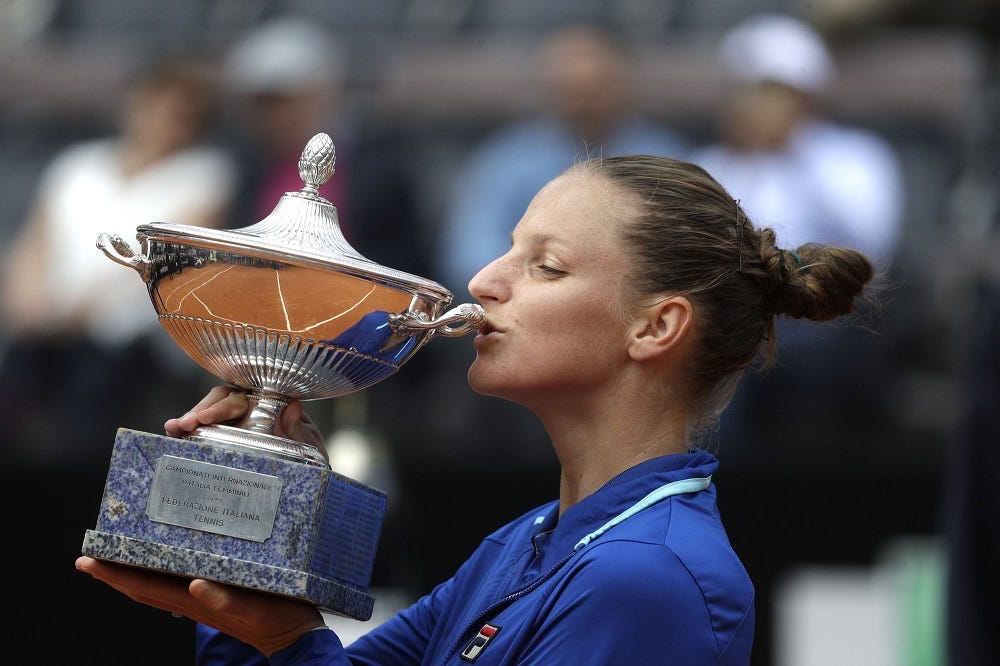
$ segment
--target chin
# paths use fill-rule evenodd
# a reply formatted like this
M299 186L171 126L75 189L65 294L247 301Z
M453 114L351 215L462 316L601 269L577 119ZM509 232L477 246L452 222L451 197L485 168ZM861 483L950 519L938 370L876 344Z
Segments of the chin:
M506 398L506 393L505 389L506 385L487 369L482 366L482 362L477 359L470 367L467 376L467 381L472 390L481 395L500 398Z
M467 381L472 390L483 395L492 395L488 381L481 369L477 369L478 359L470 367L467 374Z

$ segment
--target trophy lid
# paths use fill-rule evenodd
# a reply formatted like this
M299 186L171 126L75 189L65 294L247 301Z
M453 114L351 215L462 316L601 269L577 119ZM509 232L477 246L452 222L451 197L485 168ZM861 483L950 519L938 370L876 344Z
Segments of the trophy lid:
M318 189L332 177L335 169L335 146L330 136L319 132L308 142L299 161L299 173L305 185L298 192L286 192L269 215L259 222L240 229L224 230L170 223L156 222L137 227L137 238L154 237L184 243L205 244L237 252L248 252L255 256L270 257L325 267L431 298L446 305L452 301L452 293L445 287L433 281L381 265L365 257L352 247L341 231L335 205L318 194Z

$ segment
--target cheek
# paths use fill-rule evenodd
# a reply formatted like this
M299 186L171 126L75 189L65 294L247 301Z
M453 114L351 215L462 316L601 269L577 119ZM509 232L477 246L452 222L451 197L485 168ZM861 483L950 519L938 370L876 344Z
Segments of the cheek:
M526 345L530 349L526 352L539 371L560 368L562 372L585 372L597 365L603 365L604 361L612 362L624 353L624 331L617 319L605 307L575 309L562 313L552 312L538 328Z

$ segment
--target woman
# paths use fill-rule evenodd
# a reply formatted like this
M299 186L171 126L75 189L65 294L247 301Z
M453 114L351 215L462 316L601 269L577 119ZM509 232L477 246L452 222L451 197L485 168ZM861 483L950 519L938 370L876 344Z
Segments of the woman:
M140 280L122 279L121 268L93 247L99 233L106 232L134 238L137 223L156 220L219 228L227 221L236 179L236 164L226 150L210 141L216 101L202 61L187 56L156 58L135 73L117 104L119 125L113 134L76 141L60 150L40 174L27 217L10 243L0 244L0 422L0 458L27 467L79 469L105 457L107 437L122 422L146 422L141 396L173 399L203 385L201 375L182 371L165 373L160 383L137 390L153 368L182 369L163 349L174 349L152 310L148 291ZM53 403L64 418L51 419Z
M467 376L475 391L520 403L538 414L550 436L562 468L558 500L530 512L489 536L451 579L344 650L313 607L201 580L188 582L81 558L76 566L138 600L198 620L200 663L264 663L264 654L274 663L375 664L748 664L754 629L753 586L721 526L711 478L718 461L697 447L699 436L727 403L742 370L758 358L773 356L775 314L823 320L850 312L874 270L866 258L852 250L806 245L793 252L777 249L773 232L755 230L726 191L698 166L666 158L627 155L579 163L542 189L513 232L511 249L472 278L469 291L484 305L488 323L475 338L477 356ZM247 408L242 394L219 386L188 414L165 423L168 434L182 436L199 425L238 418ZM297 404L287 409L282 428L292 437L320 438Z

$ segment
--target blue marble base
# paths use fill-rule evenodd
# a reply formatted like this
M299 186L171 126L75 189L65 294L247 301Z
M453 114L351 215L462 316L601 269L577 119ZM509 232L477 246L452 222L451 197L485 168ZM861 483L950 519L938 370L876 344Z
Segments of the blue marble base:
M204 578L304 600L330 612L361 620L370 619L375 601L368 589L386 504L385 494L325 468L257 452L124 429L118 430L96 529L86 531L82 553L93 557L191 577ZM220 488L233 496L263 497L262 506L239 506L233 512L231 497L218 497ZM238 520L224 516L223 512L253 518L249 535L227 533ZM173 473L180 481L163 484L165 462L187 474ZM252 488L255 478L269 480L267 492ZM195 500L176 500L187 492L199 492ZM167 519L160 514L162 505L171 505ZM228 483L212 481L207 477L223 478ZM218 501L223 513L211 504Z

